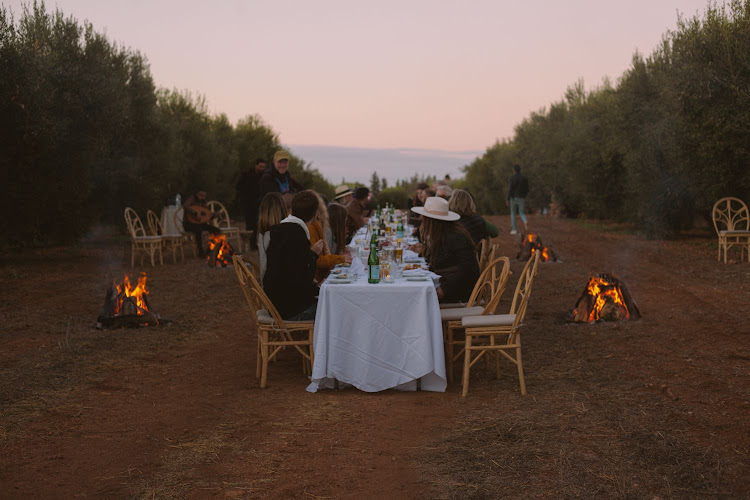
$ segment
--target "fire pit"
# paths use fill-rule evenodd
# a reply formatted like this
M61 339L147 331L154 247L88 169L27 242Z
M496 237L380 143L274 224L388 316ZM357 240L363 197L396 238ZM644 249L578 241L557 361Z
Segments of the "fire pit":
M159 315L152 310L148 300L147 276L143 272L138 279L137 285L133 287L127 274L121 283L113 283L106 293L103 309L97 320L96 328L116 328L153 326L172 323L171 321L161 319Z
M592 277L575 305L574 309L569 313L569 320L575 322L586 322L591 323L601 321L617 321L627 319L639 319L641 315L637 305L629 293L625 284L610 274L599 274Z
M538 251L541 252L540 260L544 262L554 262L558 260L557 255L549 248L543 245L542 238L533 233L528 233L522 235L519 253L517 255L517 260L526 261Z
M219 266L226 267L232 264L232 256L234 252L232 247L227 240L227 236L223 234L211 234L209 238L209 243L207 255L207 261L208 267L214 268Z

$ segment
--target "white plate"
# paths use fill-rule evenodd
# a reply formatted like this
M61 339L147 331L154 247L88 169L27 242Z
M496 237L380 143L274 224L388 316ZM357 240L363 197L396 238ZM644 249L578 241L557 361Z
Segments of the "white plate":
M422 259L404 259L403 262L407 264L419 264L423 262Z
M411 277L406 277L406 280L409 281L429 281L429 278L424 276L409 276Z
M329 279L328 282L334 284L348 284L353 283L353 280L349 279Z

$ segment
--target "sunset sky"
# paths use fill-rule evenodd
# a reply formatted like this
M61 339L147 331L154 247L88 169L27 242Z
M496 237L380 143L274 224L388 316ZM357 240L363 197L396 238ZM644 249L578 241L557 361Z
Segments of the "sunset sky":
M648 56L666 31L676 26L678 11L689 17L704 11L706 0L631 0L627 2L603 0L533 1L315 1L151 1L61 0L47 4L81 20L87 20L111 39L138 50L147 56L157 86L190 90L205 95L211 112L224 113L234 122L245 115L258 113L279 133L282 143L295 147L308 145L379 149L420 149L465 152L460 161L452 154L455 170L500 138L512 136L514 126L530 113L560 99L567 87L581 77L588 88L599 85L605 76L615 80L628 66L636 49ZM329 160L304 156L324 172ZM21 1L2 2L17 14L21 12Z

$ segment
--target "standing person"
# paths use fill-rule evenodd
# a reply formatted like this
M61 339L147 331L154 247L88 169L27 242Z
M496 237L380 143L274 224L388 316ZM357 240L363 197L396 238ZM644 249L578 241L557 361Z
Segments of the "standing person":
M448 209L448 201L439 197L431 197L426 199L424 207L415 207L411 210L423 216L423 220L420 230L422 237L422 252L432 271L441 276L440 285L436 290L440 302L465 302L470 296L480 273L475 252L475 247L469 234L459 222L460 216Z
M214 234L221 234L220 229L208 222L219 214L208 211L207 202L207 194L205 190L199 189L186 200L183 205L183 228L187 232L193 233L198 250L199 257L204 258L206 254L202 241L202 235L204 231Z
M353 196L353 192L349 186L345 185L341 185L336 188L335 192L335 196L333 202L346 206L352 199Z
M509 179L509 190L506 205L510 207L511 229L510 234L514 235L518 233L516 224L515 213L518 212L524 224L524 230L527 230L527 217L525 213L525 199L528 193L529 188L527 178L520 173L521 169L520 165L516 164L513 168L515 173Z
M273 164L263 175L260 180L260 188L259 198L262 199L268 192L277 192L283 194L290 193L294 194L304 189L297 181L292 178L288 171L290 160L290 154L284 150L279 150L274 155Z
M257 232L257 246L259 259L261 284L265 274L267 263L267 250L270 243L270 229L279 223L289 215L285 205L283 198L279 193L274 192L266 194L261 202L259 212Z
M246 230L251 232L250 237L251 247L255 245L258 222L258 213L260 200L259 196L260 192L260 180L265 172L266 166L266 162L263 158L258 158L255 163L254 167L243 172L236 186L236 190L245 219Z
M355 190L353 199L346 205L347 213L347 237L350 238L355 234L360 227L367 223L368 219L364 216L366 207L369 201L368 196L371 193L367 187L360 187Z
M315 318L319 289L314 280L318 257L323 248L323 240L319 241L311 247L309 231L307 225L313 221L318 210L319 203L318 198L313 191L307 190L294 195L292 202L292 214L271 228L270 243L267 250L267 266L262 286L283 319L294 321L310 320Z

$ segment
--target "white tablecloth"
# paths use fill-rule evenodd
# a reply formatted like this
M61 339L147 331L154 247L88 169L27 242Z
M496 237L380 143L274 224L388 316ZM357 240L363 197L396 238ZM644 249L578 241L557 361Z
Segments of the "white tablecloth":
M432 281L423 282L400 280L392 284L369 284L364 276L352 284L333 284L326 281L321 287L316 317L314 338L315 358L311 383L306 390L314 392L319 388L331 388L334 380L352 385L364 391L373 392L394 388L405 390L415 390L421 377L421 390L444 392L447 385L439 304Z
M174 218L174 214L182 207L178 206L165 206L162 210L160 218L161 226L162 224L163 234L166 236L180 236L180 233L177 227Z

